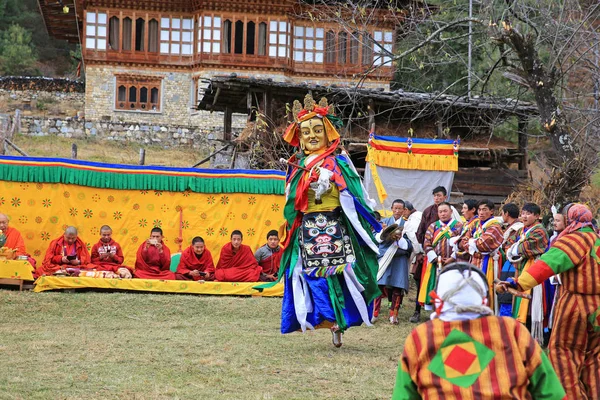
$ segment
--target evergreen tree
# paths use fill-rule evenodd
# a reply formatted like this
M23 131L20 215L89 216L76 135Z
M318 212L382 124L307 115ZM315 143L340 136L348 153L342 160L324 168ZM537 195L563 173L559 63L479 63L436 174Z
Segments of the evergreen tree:
M3 74L8 75L37 75L38 71L35 67L37 57L31 42L31 33L19 25L13 24L6 31L2 32L0 39L0 69Z

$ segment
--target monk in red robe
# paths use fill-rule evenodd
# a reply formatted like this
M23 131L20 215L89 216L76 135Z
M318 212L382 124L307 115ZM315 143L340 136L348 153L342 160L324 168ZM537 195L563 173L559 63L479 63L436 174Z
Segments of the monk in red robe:
M86 268L90 262L90 256L85 244L78 236L77 228L70 226L66 228L63 236L52 241L49 246L41 266L35 270L35 277L46 275L52 275L60 271L61 274L66 274L66 268Z
M178 265L176 273L176 279L181 280L192 280L197 281L201 280L210 281L214 280L214 274L215 270L212 256L209 250L205 246L204 239L198 236L193 238L191 245L182 252L179 265Z
M109 271L118 274L121 278L132 279L132 269L126 266L122 265L124 258L123 252L121 247L112 237L112 229L107 225L105 225L100 228L100 241L92 246L91 257L91 261L95 270L102 271Z
M142 279L151 279L174 280L176 275L170 271L171 256L169 248L163 243L163 234L162 229L156 227L151 230L150 238L143 243L139 248L137 252L134 274L134 277Z
M270 230L267 235L267 243L257 250L254 255L256 260L261 267L264 274L274 279L278 272L283 251L279 245L279 236L277 230Z
M9 226L9 218L7 215L0 213L0 236L4 235L6 239L4 245L0 247L6 247L12 249L16 249L15 257L24 256L28 257L28 260L35 269L36 261L27 253L24 240L20 232L15 228Z
M243 236L239 230L234 230L231 235L231 242L224 245L221 250L219 260L215 270L215 279L219 281L228 282L257 282L261 280L267 280L266 276L262 273L262 269L258 264L249 246L242 244Z

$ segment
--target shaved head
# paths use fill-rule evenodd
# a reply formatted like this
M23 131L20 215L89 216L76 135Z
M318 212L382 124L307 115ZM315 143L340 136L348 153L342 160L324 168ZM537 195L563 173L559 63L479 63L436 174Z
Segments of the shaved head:
M75 235L75 237L78 233L78 231L76 227L72 226L68 226L65 230L65 235Z
M2 230L3 231L7 229L9 222L9 218L6 214L0 213L0 230Z

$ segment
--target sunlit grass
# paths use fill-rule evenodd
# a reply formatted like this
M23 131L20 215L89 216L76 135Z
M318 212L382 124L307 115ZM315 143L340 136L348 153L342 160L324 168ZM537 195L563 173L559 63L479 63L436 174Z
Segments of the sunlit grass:
M352 328L344 336L344 346L339 349L332 347L329 330L285 335L279 333L280 299L170 295L127 293L38 293L0 290L0 397L10 399L269 399L390 399L399 356L406 336L414 326L406 322L394 327L386 322L386 312L373 328ZM413 311L407 300L407 308L400 311L400 321L407 321Z

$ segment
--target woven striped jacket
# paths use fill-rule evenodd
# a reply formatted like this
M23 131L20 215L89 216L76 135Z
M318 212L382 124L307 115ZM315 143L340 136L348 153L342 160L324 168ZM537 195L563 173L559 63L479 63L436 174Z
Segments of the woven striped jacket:
M399 366L392 400L417 399L447 400L462 399L565 399L565 393L552 366L540 347L531 336L524 325L511 318L489 316L471 320L446 322L437 319L421 324L407 337Z
M518 283L521 290L527 290L536 286L555 274L561 274L562 287L570 292L579 294L594 295L600 294L600 270L599 266L600 244L600 239L593 229L587 227L575 232L567 234L556 240L550 249L538 260L519 276Z

